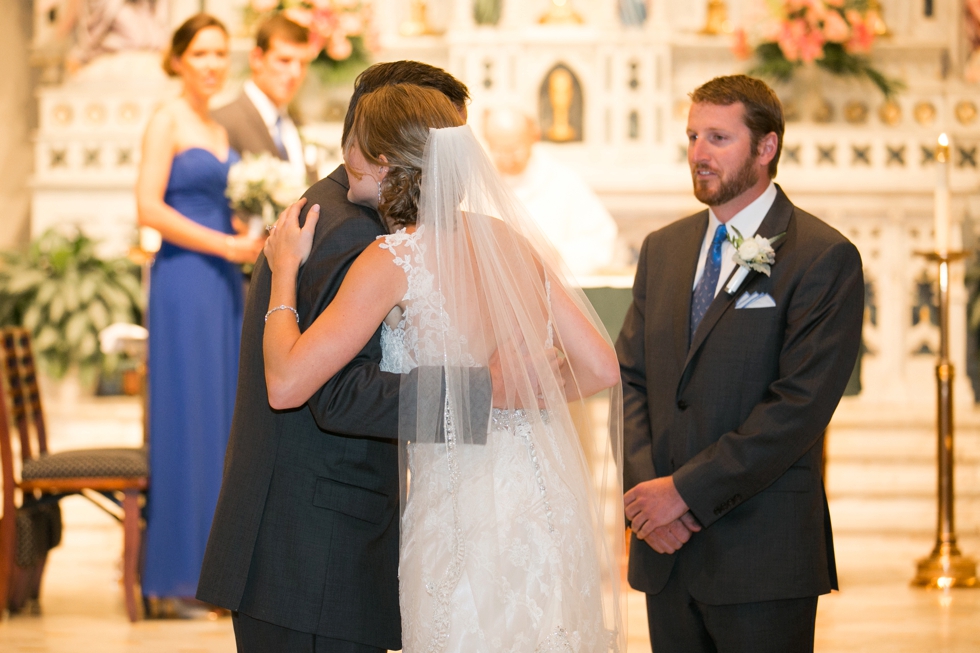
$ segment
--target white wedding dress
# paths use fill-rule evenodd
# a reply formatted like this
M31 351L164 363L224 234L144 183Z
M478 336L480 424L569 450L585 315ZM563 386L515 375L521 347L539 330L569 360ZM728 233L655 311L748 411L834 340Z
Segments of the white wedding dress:
M402 518L399 574L403 643L405 653L602 653L619 650L621 636L603 611L603 587L596 521L588 512L593 490L577 434L563 433L546 411L493 410L485 444L466 444L453 440L453 415L445 414L447 442L418 442L407 444L409 478L407 500ZM421 323L460 339L443 308L446 299L433 287L433 275L424 265L423 227L410 235L404 229L385 237L382 245L407 275L408 289L400 311L396 308L382 327L383 371L405 374L420 364L443 364L443 354L412 325ZM473 367L476 363L465 354L450 364Z

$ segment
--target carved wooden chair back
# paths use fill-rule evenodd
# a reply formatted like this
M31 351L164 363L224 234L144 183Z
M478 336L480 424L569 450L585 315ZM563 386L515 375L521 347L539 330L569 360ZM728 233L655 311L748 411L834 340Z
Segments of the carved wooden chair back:
M47 434L37 377L35 360L32 351L29 332L25 329L16 327L8 327L0 331L0 350L3 360L3 369L10 406L11 415L7 417L16 425L19 436L22 462L35 458L48 452L47 443Z
M48 452L47 433L29 332L21 328L0 328L0 409L0 455L2 459L4 516L0 526L0 607L12 596L27 595L36 601L48 548L57 544L53 538L32 548L37 554L28 579L14 564L15 555L21 559L16 528L17 503L13 493L19 488L22 493L20 507L24 510L36 508L25 504L35 502L51 504L70 494L97 493L109 499L121 509L122 515L109 512L123 524L124 544L123 576L127 613L131 621L138 619L138 565L141 531L140 501L148 486L148 468L145 448L126 448L78 449L52 453ZM19 474L15 466L11 426L18 430L20 450ZM60 539L60 512L57 518L58 535Z

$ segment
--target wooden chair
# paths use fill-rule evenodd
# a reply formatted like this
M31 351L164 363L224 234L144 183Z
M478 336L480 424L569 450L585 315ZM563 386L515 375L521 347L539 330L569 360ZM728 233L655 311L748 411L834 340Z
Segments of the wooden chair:
M0 385L0 468L3 484L3 517L0 524L0 608L8 605L13 587L24 582L24 571L14 564L18 541L16 489L21 491L21 509L28 503L55 502L67 495L98 492L122 507L122 517L112 515L122 522L124 534L123 577L126 607L130 621L138 620L137 588L141 532L140 497L148 486L148 468L145 448L85 449L48 453L44 419L28 332L20 328L0 329L0 352L3 381ZM20 480L15 476L12 428L18 431L20 450ZM28 580L33 597L37 598L44 559Z

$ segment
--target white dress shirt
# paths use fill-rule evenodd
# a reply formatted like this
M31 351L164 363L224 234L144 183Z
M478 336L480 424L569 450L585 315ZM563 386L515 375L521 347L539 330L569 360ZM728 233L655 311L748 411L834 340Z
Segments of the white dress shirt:
M275 124L281 117L280 128L280 136L290 164L294 169L299 178L305 179L306 171L303 145L297 127L284 108L280 110L258 87L252 80L247 80L243 86L243 91L256 108L266 125L270 135L275 141Z
M775 201L777 194L775 185L771 180L769 185L763 193L751 203L729 220L726 224L730 237L735 236L735 232L730 229L734 227L746 239L755 235L763 220ZM701 248L693 286L692 290L697 287L705 268L708 251L717 228L721 224L714 214L713 210L709 208L709 223ZM721 266L715 296L721 290L736 266L733 257L735 250L730 241L726 240L722 246Z

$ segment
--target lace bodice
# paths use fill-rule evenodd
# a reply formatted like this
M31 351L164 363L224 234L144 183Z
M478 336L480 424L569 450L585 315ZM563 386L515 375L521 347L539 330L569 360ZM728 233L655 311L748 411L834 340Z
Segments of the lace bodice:
M445 301L439 290L435 287L433 273L424 266L425 247L422 238L424 226L409 234L404 227L394 233L377 237L384 240L378 247L391 251L394 263L406 273L407 289L400 306L393 312L401 311L400 319L393 328L387 319L383 324L381 336L382 354L380 370L395 373L407 373L419 365L442 365L445 361L445 354L441 339L446 338L454 363L465 366L474 366L473 360L467 351L467 340L450 324L449 317L443 309Z

